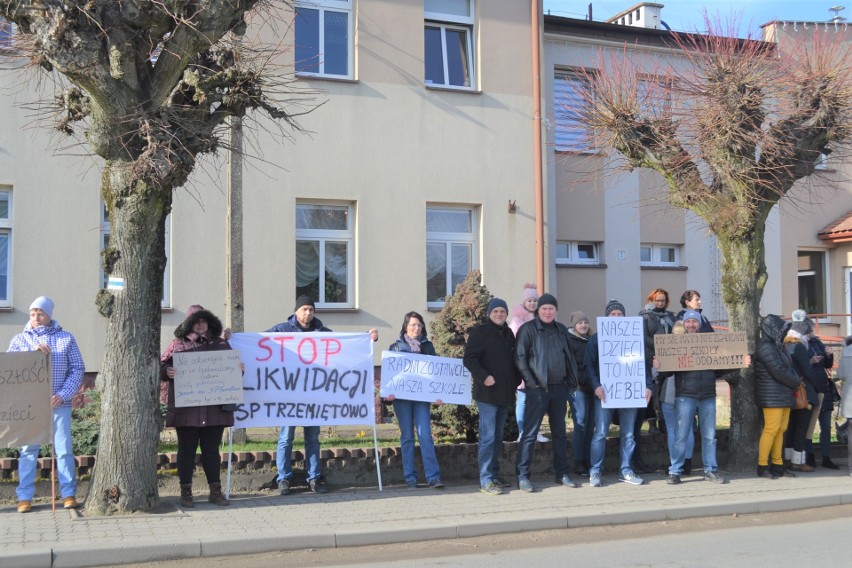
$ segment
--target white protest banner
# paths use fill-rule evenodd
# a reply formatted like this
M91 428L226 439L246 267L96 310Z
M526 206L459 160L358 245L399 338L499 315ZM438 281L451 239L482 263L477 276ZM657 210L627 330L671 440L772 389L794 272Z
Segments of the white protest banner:
M695 333L654 335L656 357L659 364L659 371L663 372L701 370L715 370L745 368L745 357L748 353L746 332L716 332L714 333Z
M241 352L245 370L243 381L244 399L235 412L235 428L274 426L312 426L354 424L373 424L375 419L373 376L372 340L367 333L283 332L285 333L239 333L231 335L230 344Z
M40 351L0 353L0 447L16 447L46 443L50 443L53 417L50 401L52 394L52 375L50 357Z
M602 403L602 408L640 408L646 406L645 395L645 362L644 353L643 322L641 317L597 317L600 380L606 394L606 401Z
M392 395L400 399L428 402L440 400L444 403L467 405L471 405L471 377L469 371L465 368L461 359L448 358L401 352L382 351L381 393L382 398Z
M174 385L175 407L191 407L239 403L243 401L243 378L240 366L240 352L231 350L199 351L173 353L173 361L175 370Z

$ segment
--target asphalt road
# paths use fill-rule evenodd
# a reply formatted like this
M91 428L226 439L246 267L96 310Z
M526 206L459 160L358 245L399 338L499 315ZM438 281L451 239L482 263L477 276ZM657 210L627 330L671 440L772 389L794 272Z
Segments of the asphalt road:
M233 556L127 565L123 568L210 568L240 566L286 566L293 568L321 566L325 568L371 566L376 568L447 567L516 568L520 566L548 567L552 566L607 567L630 567L753 568L761 566L788 567L845 565L849 554L849 532L852 527L852 504L791 512L705 518L617 526L570 529L366 547L278 552L238 557Z

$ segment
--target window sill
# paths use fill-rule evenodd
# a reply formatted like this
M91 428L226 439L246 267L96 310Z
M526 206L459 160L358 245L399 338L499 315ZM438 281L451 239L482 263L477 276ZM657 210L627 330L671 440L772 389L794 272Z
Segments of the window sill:
M443 309L443 307L436 307L432 306L434 307L427 307L426 310L427 312L432 313L438 313L442 311Z
M338 76L313 74L297 73L296 75L297 79L302 80L312 80L329 81L336 82L356 84L360 82L354 78Z
M316 313L360 313L360 309L356 308L336 307L316 307L315 310Z
M444 91L472 94L477 95L481 95L483 91L470 87L464 87L447 85L425 84L424 85L427 90Z
M13 307L9 306L0 306L0 313L12 313L15 311Z
M675 271L687 271L689 267L685 266L668 266L646 265L640 265L640 270L652 270Z
M556 262L556 268L583 268L600 269L604 269L608 268L608 265L604 263L582 263L560 262Z
M174 312L174 308L169 306L161 306L161 313L172 313Z

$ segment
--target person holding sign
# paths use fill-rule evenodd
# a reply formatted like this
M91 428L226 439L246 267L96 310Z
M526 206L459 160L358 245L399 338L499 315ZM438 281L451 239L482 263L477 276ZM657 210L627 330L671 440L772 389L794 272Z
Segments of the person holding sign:
M444 486L440 479L440 472L431 431L431 406L428 402L400 399L391 394L388 398L392 403L400 430L400 442L402 453L403 472L406 484L411 489L417 488L417 473L415 459L415 431L419 441L424 472L428 485L435 489L443 489ZM436 352L432 343L427 337L424 320L420 314L412 311L405 314L399 339L388 347L390 351L412 353L435 356ZM436 403L439 407L443 402L437 399Z
M600 353L598 338L600 331L591 336L586 349L585 358L585 366L587 378L591 383L596 397L595 404L595 431L591 446L590 487L602 487L601 473L605 454L606 439L615 409L611 407L603 407L602 403L606 401L606 391L601 384ZM636 475L631 466L631 461L635 447L633 432L637 414L637 407L618 408L620 428L620 443L621 453L620 480L632 485L642 485L645 481ZM609 301L605 309L605 317L613 318L625 316L625 309L623 304L614 299ZM645 374L644 382L645 386L644 397L646 406L651 398L650 374Z
M178 441L178 476L181 490L180 501L181 507L194 508L192 486L197 447L201 447L201 461L209 487L208 501L219 506L228 506L229 502L222 492L220 479L221 459L219 448L225 427L234 426L234 413L219 405L176 407L174 378L176 374L173 359L174 354L184 352L230 350L230 344L222 338L223 326L217 317L199 305L192 305L187 310L185 319L175 330L173 339L161 356L161 380L167 383L169 388L166 426L175 428Z
M573 488L580 486L570 478L567 454L566 413L568 403L578 385L578 366L569 345L569 329L556 320L558 305L554 295L545 293L539 298L535 318L521 326L516 337L516 365L523 378L527 397L524 419L526 429L519 445L516 465L519 490L530 493L536 491L529 478L534 446L542 417L547 413L551 429L554 472L556 483Z
M71 400L81 386L85 370L85 366L74 336L63 329L52 317L54 302L46 296L40 296L34 300L29 309L29 320L22 332L12 338L8 352L40 351L51 357L53 392L49 404L53 411L53 441L60 484L60 494L65 509L77 508L76 493L76 464L72 449L71 423L72 413ZM31 511L35 488L36 466L40 445L28 445L21 447L19 461L19 482L16 492L18 501L17 510L21 514Z
M515 353L515 336L506 323L509 308L504 300L493 297L487 307L488 321L471 329L465 348L464 364L471 374L473 381L473 398L476 402L479 413L479 445L478 456L480 483L480 491L488 495L500 495L503 487L508 485L499 476L499 458L502 447L504 426L510 406L513 404L516 390L521 380L514 363Z
M688 438L692 436L693 417L698 410L704 478L713 483L723 484L727 482L718 472L718 466L716 456L716 380L729 371L705 370L678 371L674 374L675 382L675 440L667 484L681 484L681 476L687 454ZM686 310L682 320L686 334L699 333L701 326L701 314L694 310ZM751 357L747 353L743 359L746 366L751 365ZM653 361L654 368L660 368L656 356Z
M280 323L265 331L269 333L287 333L332 332L315 315L315 303L311 297L303 295L297 298L293 314L284 322ZM327 493L327 488L321 476L320 447L319 436L320 426L303 426L308 487L312 492L320 494ZM290 494L290 482L293 476L292 465L292 451L296 426L282 426L280 429L276 455L279 494L283 496ZM373 327L369 332L373 341L377 341L379 332Z

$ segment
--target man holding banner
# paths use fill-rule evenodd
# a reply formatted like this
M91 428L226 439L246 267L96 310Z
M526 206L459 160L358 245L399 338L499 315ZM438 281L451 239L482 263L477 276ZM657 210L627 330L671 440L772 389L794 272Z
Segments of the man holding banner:
M651 377L645 374L643 328L641 317L627 318L622 323L612 318L625 318L625 306L616 300L610 300L605 309L605 318L598 318L598 332L591 336L585 354L585 371L594 391L596 424L591 446L590 486L599 488L602 484L601 475L605 452L606 439L614 411L619 411L621 463L619 480L632 485L641 485L645 481L636 475L630 465L635 446L633 431L638 408L644 408L651 400Z
M53 393L50 399L50 406L53 410L53 440L60 483L60 492L65 510L77 508L76 493L76 464L72 449L71 426L72 411L71 400L81 386L85 369L82 356L73 335L62 329L52 317L54 302L46 296L39 296L30 306L28 322L21 333L12 338L8 352L40 351L51 357ZM16 491L18 502L17 510L21 513L29 512L35 491L36 464L39 451L38 443L21 447L19 462L19 483Z
M315 303L309 296L303 295L297 298L293 314L284 322L278 324L267 330L267 333L287 333L332 332L315 315ZM321 477L320 446L319 438L320 426L304 426L305 457L308 485L311 491L322 494L327 492L327 487ZM278 486L280 495L288 495L290 491L290 482L293 476L292 465L292 449L296 426L287 425L280 428L276 457L278 473ZM378 341L378 331L372 327L369 331L372 341Z

